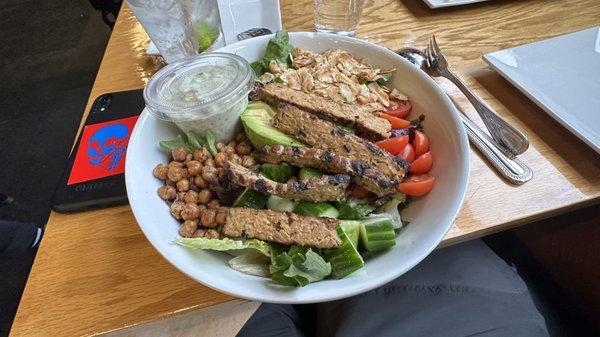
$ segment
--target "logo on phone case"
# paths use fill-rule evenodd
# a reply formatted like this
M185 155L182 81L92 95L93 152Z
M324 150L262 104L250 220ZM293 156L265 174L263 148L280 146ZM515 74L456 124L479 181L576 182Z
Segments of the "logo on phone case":
M70 185L123 173L125 165L125 157L128 141L138 116L135 116L127 118L85 126L82 132L82 136L68 181L68 185Z
M129 131L126 125L122 124L115 124L111 125L108 125L94 132L89 141L87 151L89 163L93 166L101 166L109 170L114 169L120 162L126 150L129 136Z

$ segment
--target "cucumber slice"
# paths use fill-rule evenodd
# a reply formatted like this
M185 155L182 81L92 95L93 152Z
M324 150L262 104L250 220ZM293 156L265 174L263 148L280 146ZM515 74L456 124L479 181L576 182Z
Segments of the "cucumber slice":
M302 181L307 180L311 178L319 178L324 175L322 171L312 168L301 168L299 174L299 180Z
M342 220L344 221L340 221L340 225L344 230L344 231L352 243L353 243L354 247L358 247L359 236L360 228L360 221L348 220Z
M297 175L298 168L294 166L286 164L262 164L261 167L261 174L273 180L278 182L283 183L287 182L291 177Z
M292 201L288 199L282 198L274 195L270 195L266 203L267 208L274 211L281 212L292 212L295 208L296 204Z
M258 209L262 209L266 205L269 195L265 193L260 192L247 188L246 188L238 198L233 202L233 207L246 207Z
M319 217L337 218L339 211L328 203L318 203L303 201L297 204L293 212L300 215Z
M359 269L361 269L364 265L364 261L356 248L347 235L342 226L337 226L337 233L342 241L342 245L336 249L326 249L322 251L324 259L330 263L332 268L331 277L336 279L340 279L345 277Z
M362 244L366 250L372 253L388 249L396 244L395 238L396 236L393 224L388 217L380 217L375 216L362 220L360 226L360 236Z

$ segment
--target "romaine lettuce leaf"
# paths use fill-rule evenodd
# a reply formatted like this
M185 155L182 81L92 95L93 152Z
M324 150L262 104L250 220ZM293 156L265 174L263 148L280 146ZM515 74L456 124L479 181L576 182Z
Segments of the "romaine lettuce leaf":
M270 258L261 253L257 251L252 250L233 258L228 261L228 263L232 269L246 274L264 277L269 277L270 275L269 268Z
M337 208L339 212L338 219L347 220L358 220L362 219L375 210L375 207L367 202L358 201L354 200L348 200L344 201L340 201L336 203Z
M295 245L290 248L288 252L282 251L277 248L273 249L273 254L271 258L271 264L270 269L272 280L277 283L292 286L304 286L312 282L319 281L323 279L331 274L331 264L327 262L318 254L310 248Z
M255 249L267 256L271 256L271 250L269 244L263 241L253 239L243 240L239 240L227 238L219 239L195 238L181 238L175 241L179 245L195 249L203 249L219 251L223 251L247 249Z

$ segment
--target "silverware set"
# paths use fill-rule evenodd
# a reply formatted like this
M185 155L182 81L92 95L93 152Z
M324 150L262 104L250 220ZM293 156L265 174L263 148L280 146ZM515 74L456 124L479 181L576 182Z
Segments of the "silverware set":
M481 153L501 174L507 180L515 184L522 184L530 180L533 174L532 170L515 156L525 152L529 146L529 142L525 135L508 123L498 115L480 98L471 91L463 81L450 70L447 59L440 49L434 35L430 40L428 45L424 51L412 48L400 49L397 53L433 77L445 77L458 87L472 104L490 133L491 137L475 124L464 114L460 115L470 141Z

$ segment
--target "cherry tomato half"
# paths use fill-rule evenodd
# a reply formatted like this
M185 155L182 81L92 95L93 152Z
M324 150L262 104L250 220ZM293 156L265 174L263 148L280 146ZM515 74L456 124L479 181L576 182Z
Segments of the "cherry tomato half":
M378 117L384 118L389 121L392 127L392 129L401 129L410 126L410 122L406 120L392 116L386 113L379 113Z
M387 151L392 154L399 154L402 150L408 143L409 139L409 135L403 135L405 136L395 137L389 138L375 143L377 146Z
M415 151L413 146L409 143L400 151L401 152L397 155L399 156L404 160L409 163L413 162L415 158Z
M351 192L350 195L353 197L361 199L368 198L374 195L373 194L373 193L369 191L365 188L363 186L357 185L356 185Z
M405 117L411 110L412 109L412 105L410 101L408 100L401 100L391 99L390 104L386 110L385 113L392 116L396 117L401 118Z
M403 193L409 196L422 196L426 194L431 190L433 186L436 178L427 174L422 175L414 175L410 177L405 181L399 184L396 188L399 192Z
M415 153L417 157L423 154L428 151L429 151L430 145L429 139L423 132L416 130L415 133L415 137L412 142L413 148L414 146Z
M432 159L431 152L427 152L417 157L411 164L410 172L414 174L423 174L429 172L432 166L433 161Z

